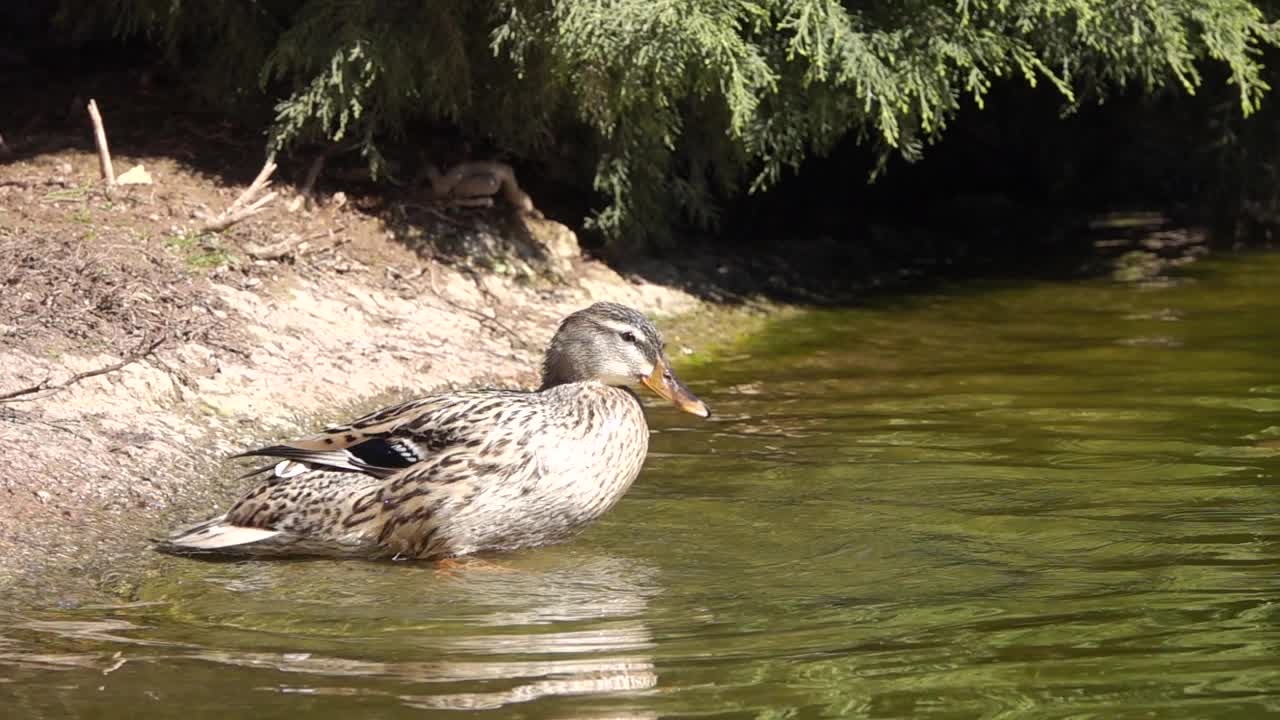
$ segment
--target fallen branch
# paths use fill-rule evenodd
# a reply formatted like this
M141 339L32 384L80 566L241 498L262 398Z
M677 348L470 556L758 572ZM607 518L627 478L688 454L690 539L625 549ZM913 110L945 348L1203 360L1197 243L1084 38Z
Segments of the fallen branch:
M244 249L246 254L255 259L262 260L277 260L292 254L295 248L304 241L300 235L293 233L279 242L267 245L245 244Z
M116 183L115 176L102 118L95 100L91 98L88 104L88 111L93 125L95 141L99 157L101 174L108 187L114 187Z
M243 246L245 253L254 259L263 260L278 260L296 254L302 254L306 244L313 240L333 236L333 230L327 230L314 233L304 237L296 233L292 233L275 243L265 245L247 244Z
M223 212L207 221L197 229L200 233L219 232L262 211L278 195L274 190L254 200L258 194L270 187L270 177L277 167L274 162L268 160L250 186Z
M67 388L83 380L97 376L120 370L151 355L169 336L165 335L152 341L142 348L133 352L120 362L75 374L65 381L60 383L50 383L48 378L36 384L0 395L0 403L27 401L47 397ZM51 392L38 398L29 398L23 397L47 390Z

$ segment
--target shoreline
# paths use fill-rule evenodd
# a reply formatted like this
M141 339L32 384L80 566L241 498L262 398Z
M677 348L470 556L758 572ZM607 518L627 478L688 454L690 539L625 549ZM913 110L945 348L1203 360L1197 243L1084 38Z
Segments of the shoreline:
M199 209L223 205L240 192L174 159L121 157L121 164L145 161L158 184L107 193L96 188L97 158L88 150L66 150L0 166L0 283L9 289L0 299L0 459L7 471L0 479L6 510L0 517L0 593L12 600L29 596L47 603L79 603L75 598L125 593L149 565L148 537L221 508L243 488L226 456L284 435L304 433L398 400L450 387L535 385L543 348L561 317L598 299L625 303L656 319L678 364L703 362L708 348L723 344L796 306L764 298L779 283L798 294L825 287L806 304L831 305L946 277L897 263L891 255L857 263L821 263L822 251L837 252L830 239L799 265L775 256L690 253L680 267L650 259L628 277L582 254L571 230L551 220L524 221L523 231L509 235L510 217L475 213L441 226L396 224L390 212L366 212L339 191L301 212L271 211L217 235L193 234L188 225ZM1204 234L1170 226L1164 218L1138 218L1139 222L1096 229L1090 253L1073 272L1138 282L1208 253ZM479 265L440 261L438 245L470 248ZM254 257L262 247L288 247L278 256ZM868 255L853 242L843 252ZM949 264L944 254L932 258L940 268Z
M65 584L79 595L94 587L116 595L148 564L149 538L231 502L243 488L239 464L226 461L234 453L284 435L299 435L402 399L460 386L534 387L542 348L561 316L597 300L621 301L656 317L672 345L687 354L702 350L662 321L697 316L700 304L679 292L636 285L616 276L588 292L578 288L532 310L526 303L509 304L511 336L500 336L474 317L369 291L363 302L280 337L300 308L320 307L342 288L326 281L293 288L289 303L264 303L260 297L232 293L232 305L250 335L281 338L256 346L243 358L194 342L156 351L153 362L137 363L77 383L51 397L0 407L0 461L9 469L2 486L8 509L0 523L0 594L13 597L24 585L45 590ZM8 349L0 351L0 365L17 370L4 385L75 371L108 358L65 355L55 361ZM430 311L432 320L370 342L353 329L377 320L386 325L407 324ZM191 379L191 387L174 378L175 373L192 373L201 366L216 365L216 373ZM454 277L457 296L466 296L467 281ZM344 359L366 369L352 372Z
M144 189L107 194L92 189L95 159L90 152L69 151L0 167L0 249L0 279L10 286L0 326L0 396L13 395L0 402L0 492L7 509L0 517L0 594L12 600L28 595L56 604L124 590L149 566L147 538L226 504L242 487L228 455L282 435L300 433L409 396L462 386L526 387L536 383L543 348L562 317L599 299L625 303L655 318L678 358L702 351L725 327L683 334L669 319L695 316L713 306L683 290L621 275L600 262L561 252L559 271L520 276L460 268L422 257L397 241L381 219L329 204L307 214L266 213L224 235L193 240L171 219L194 201L208 203L233 192L176 163L148 163L173 194ZM268 261L249 259L246 249L286 232L331 238L331 250ZM558 222L538 221L562 237L573 234Z

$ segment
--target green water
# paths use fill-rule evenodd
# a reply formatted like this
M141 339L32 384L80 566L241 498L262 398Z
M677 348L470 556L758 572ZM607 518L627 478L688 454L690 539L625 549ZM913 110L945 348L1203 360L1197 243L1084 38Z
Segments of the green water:
M1203 262L1166 282L971 282L843 310L807 313L780 323L715 363L686 369L686 379L718 412L708 423L655 407L653 451L642 477L614 512L574 543L502 557L506 571L439 576L427 565L358 562L208 563L169 559L127 604L67 610L37 609L0 619L0 715L8 717L448 717L467 711L496 717L643 718L674 716L932 718L1280 718L1280 254Z

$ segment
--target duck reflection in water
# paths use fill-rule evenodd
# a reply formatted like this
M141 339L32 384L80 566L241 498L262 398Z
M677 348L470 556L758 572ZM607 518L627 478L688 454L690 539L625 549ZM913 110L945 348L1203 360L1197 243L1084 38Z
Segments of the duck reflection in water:
M657 687L658 679L649 652L655 642L646 620L651 599L662 591L655 568L636 559L550 548L507 557L508 572L467 572L441 579L430 566L346 563L330 561L188 566L212 572L203 579L216 587L192 597L182 612L226 614L239 628L253 622L254 609L289 607L290 634L300 634L313 647L309 624L327 632L340 621L345 633L332 652L298 652L296 647L266 652L196 651L191 657L232 665L273 668L302 676L298 685L272 688L282 693L388 695L413 708L487 709L549 697L645 692ZM351 688L334 681L346 677L385 678L427 686L410 692L382 690L363 682ZM376 662L337 656L352 641L377 649L378 655L411 658L400 662Z

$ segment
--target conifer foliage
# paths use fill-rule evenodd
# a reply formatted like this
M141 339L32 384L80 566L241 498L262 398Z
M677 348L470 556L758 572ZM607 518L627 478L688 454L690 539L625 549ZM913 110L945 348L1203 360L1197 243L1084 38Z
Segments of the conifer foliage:
M910 159L938 139L965 102L979 110L993 84L1007 79L1055 87L1067 108L1124 89L1198 91L1210 66L1223 67L1245 116L1258 108L1267 90L1261 52L1280 41L1274 6L1242 0L560 0L205 0L69 0L67 16L123 36L146 35L165 48L174 63L197 74L202 86L227 98L266 96L276 108L268 143L278 151L300 141L324 140L358 146L376 175L388 169L380 147L415 122L448 124L514 156L537 159L566 147L593 161L596 210L589 222L613 242L659 242L679 222L714 228L718 202L738 192L766 188L809 155L825 153L847 135Z

